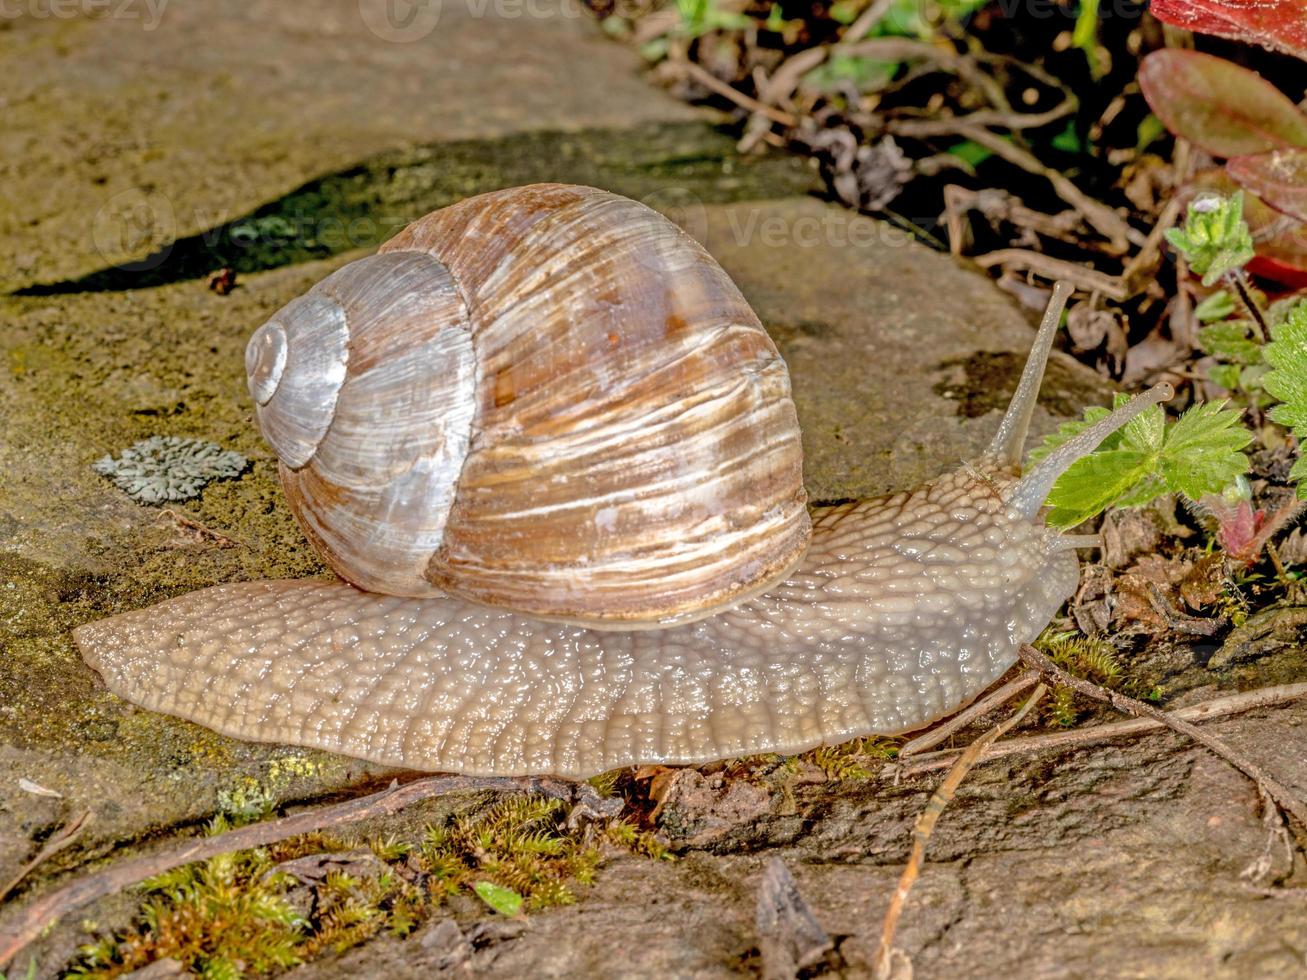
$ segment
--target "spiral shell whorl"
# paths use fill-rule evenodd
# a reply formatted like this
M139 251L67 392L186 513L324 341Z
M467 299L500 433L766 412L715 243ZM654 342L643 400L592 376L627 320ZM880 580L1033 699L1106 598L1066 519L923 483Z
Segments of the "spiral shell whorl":
M281 477L293 514L327 561L346 580L371 591L414 597L438 592L422 575L432 553L440 546L469 439L474 408L475 373L467 315L447 268L425 253L399 252L365 258L339 269L258 329L247 350L247 366L260 426L281 461ZM275 391L262 405L258 399L271 387Z

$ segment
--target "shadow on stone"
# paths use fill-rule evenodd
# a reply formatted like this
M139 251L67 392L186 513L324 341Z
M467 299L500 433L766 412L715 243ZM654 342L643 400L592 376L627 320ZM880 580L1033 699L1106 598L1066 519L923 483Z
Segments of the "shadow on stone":
M531 132L493 140L464 140L389 152L312 181L240 217L173 240L147 256L100 269L73 279L21 287L13 295L42 295L131 290L196 279L220 269L246 274L327 258L349 250L374 249L417 218L472 195L511 186L548 181L589 184L640 200L682 222L705 204L801 195L815 189L814 177L798 158L777 154L743 161L734 155L734 139L723 130L706 123L670 123L629 130L595 129L570 132ZM203 225L208 216L197 213L192 223L178 213L177 225Z

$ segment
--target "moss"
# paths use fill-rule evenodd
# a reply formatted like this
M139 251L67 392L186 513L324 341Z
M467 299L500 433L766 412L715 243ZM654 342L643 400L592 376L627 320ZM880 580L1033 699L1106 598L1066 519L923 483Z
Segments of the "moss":
M603 860L601 842L651 858L668 859L667 851L648 833L623 820L610 821L597 836L567 830L562 802L539 797L515 796L429 824L416 840L393 834L360 840L319 832L173 869L139 885L141 904L131 926L85 945L66 976L113 978L164 958L176 960L196 976L226 979L280 970L328 952L341 952L385 931L402 938L456 894L475 895L488 882L520 897L528 913L577 901L577 888L591 884ZM218 834L232 825L221 816L210 825ZM303 869L307 858L314 870Z
M1085 636L1074 632L1060 632L1046 631L1035 643L1055 663L1073 675L1084 678L1109 689L1117 689L1135 698L1151 696L1150 688L1140 680L1127 675L1118 659L1115 647L1106 638ZM1044 709L1051 723L1064 727L1073 727L1080 719L1083 712L1082 699L1067 687L1055 686L1048 706Z
M234 776L227 786L219 790L217 798L219 812L229 817L246 820L266 816L295 784L310 780L322 774L325 769L321 761L303 750L291 749L278 749L279 755L267 761L259 775L244 773Z
M840 780L869 778L872 774L867 763L889 761L896 758L902 739L870 736L856 739L833 746L821 746L802 755L800 759L817 767L831 780Z

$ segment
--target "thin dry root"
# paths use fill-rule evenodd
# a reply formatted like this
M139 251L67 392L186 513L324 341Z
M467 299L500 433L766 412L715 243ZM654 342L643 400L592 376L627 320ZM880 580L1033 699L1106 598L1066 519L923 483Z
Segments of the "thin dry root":
M953 765L919 817L913 832L913 845L909 860L903 871L886 913L874 968L876 980L891 980L904 974L893 972L907 955L893 947L893 939L908 896L919 874L927 843L942 812L954 796L959 785L987 747L1021 721L1048 689L1041 683L1024 705L1007 720L984 733L966 749Z
M1042 653L1028 643L1020 648L1020 656L1023 661L1053 683L1068 687L1092 699L1109 704L1127 714L1149 718L1185 735L1202 745L1246 775L1277 805L1296 820L1302 830L1307 831L1307 806L1293 795L1289 789L1269 775L1257 764L1223 742L1186 721L1152 706L1070 674L1060 668Z

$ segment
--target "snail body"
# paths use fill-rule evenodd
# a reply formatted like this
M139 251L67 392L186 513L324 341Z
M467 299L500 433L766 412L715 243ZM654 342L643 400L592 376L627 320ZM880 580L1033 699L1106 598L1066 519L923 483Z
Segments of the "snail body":
M1055 477L1136 414L1170 394L1159 385L1067 441L1022 477L1016 469L1067 289L1057 288L1014 398L983 458L906 493L806 512L798 434L784 363L723 271L669 223L631 201L588 189L545 185L471 199L410 226L380 254L345 267L259 328L246 352L252 393L297 518L344 581L272 581L218 586L77 628L74 635L86 661L125 699L246 739L301 744L415 769L581 776L640 762L692 763L757 752L794 752L860 735L908 731L955 711L999 678L1077 587L1079 539L1046 528L1039 513ZM557 250L567 242L596 268L574 269ZM301 353L322 370L294 376ZM302 405L335 406L326 423ZM639 257L635 275L610 264ZM421 422L415 434L400 424L405 413ZM443 382L473 398L450 398Z

